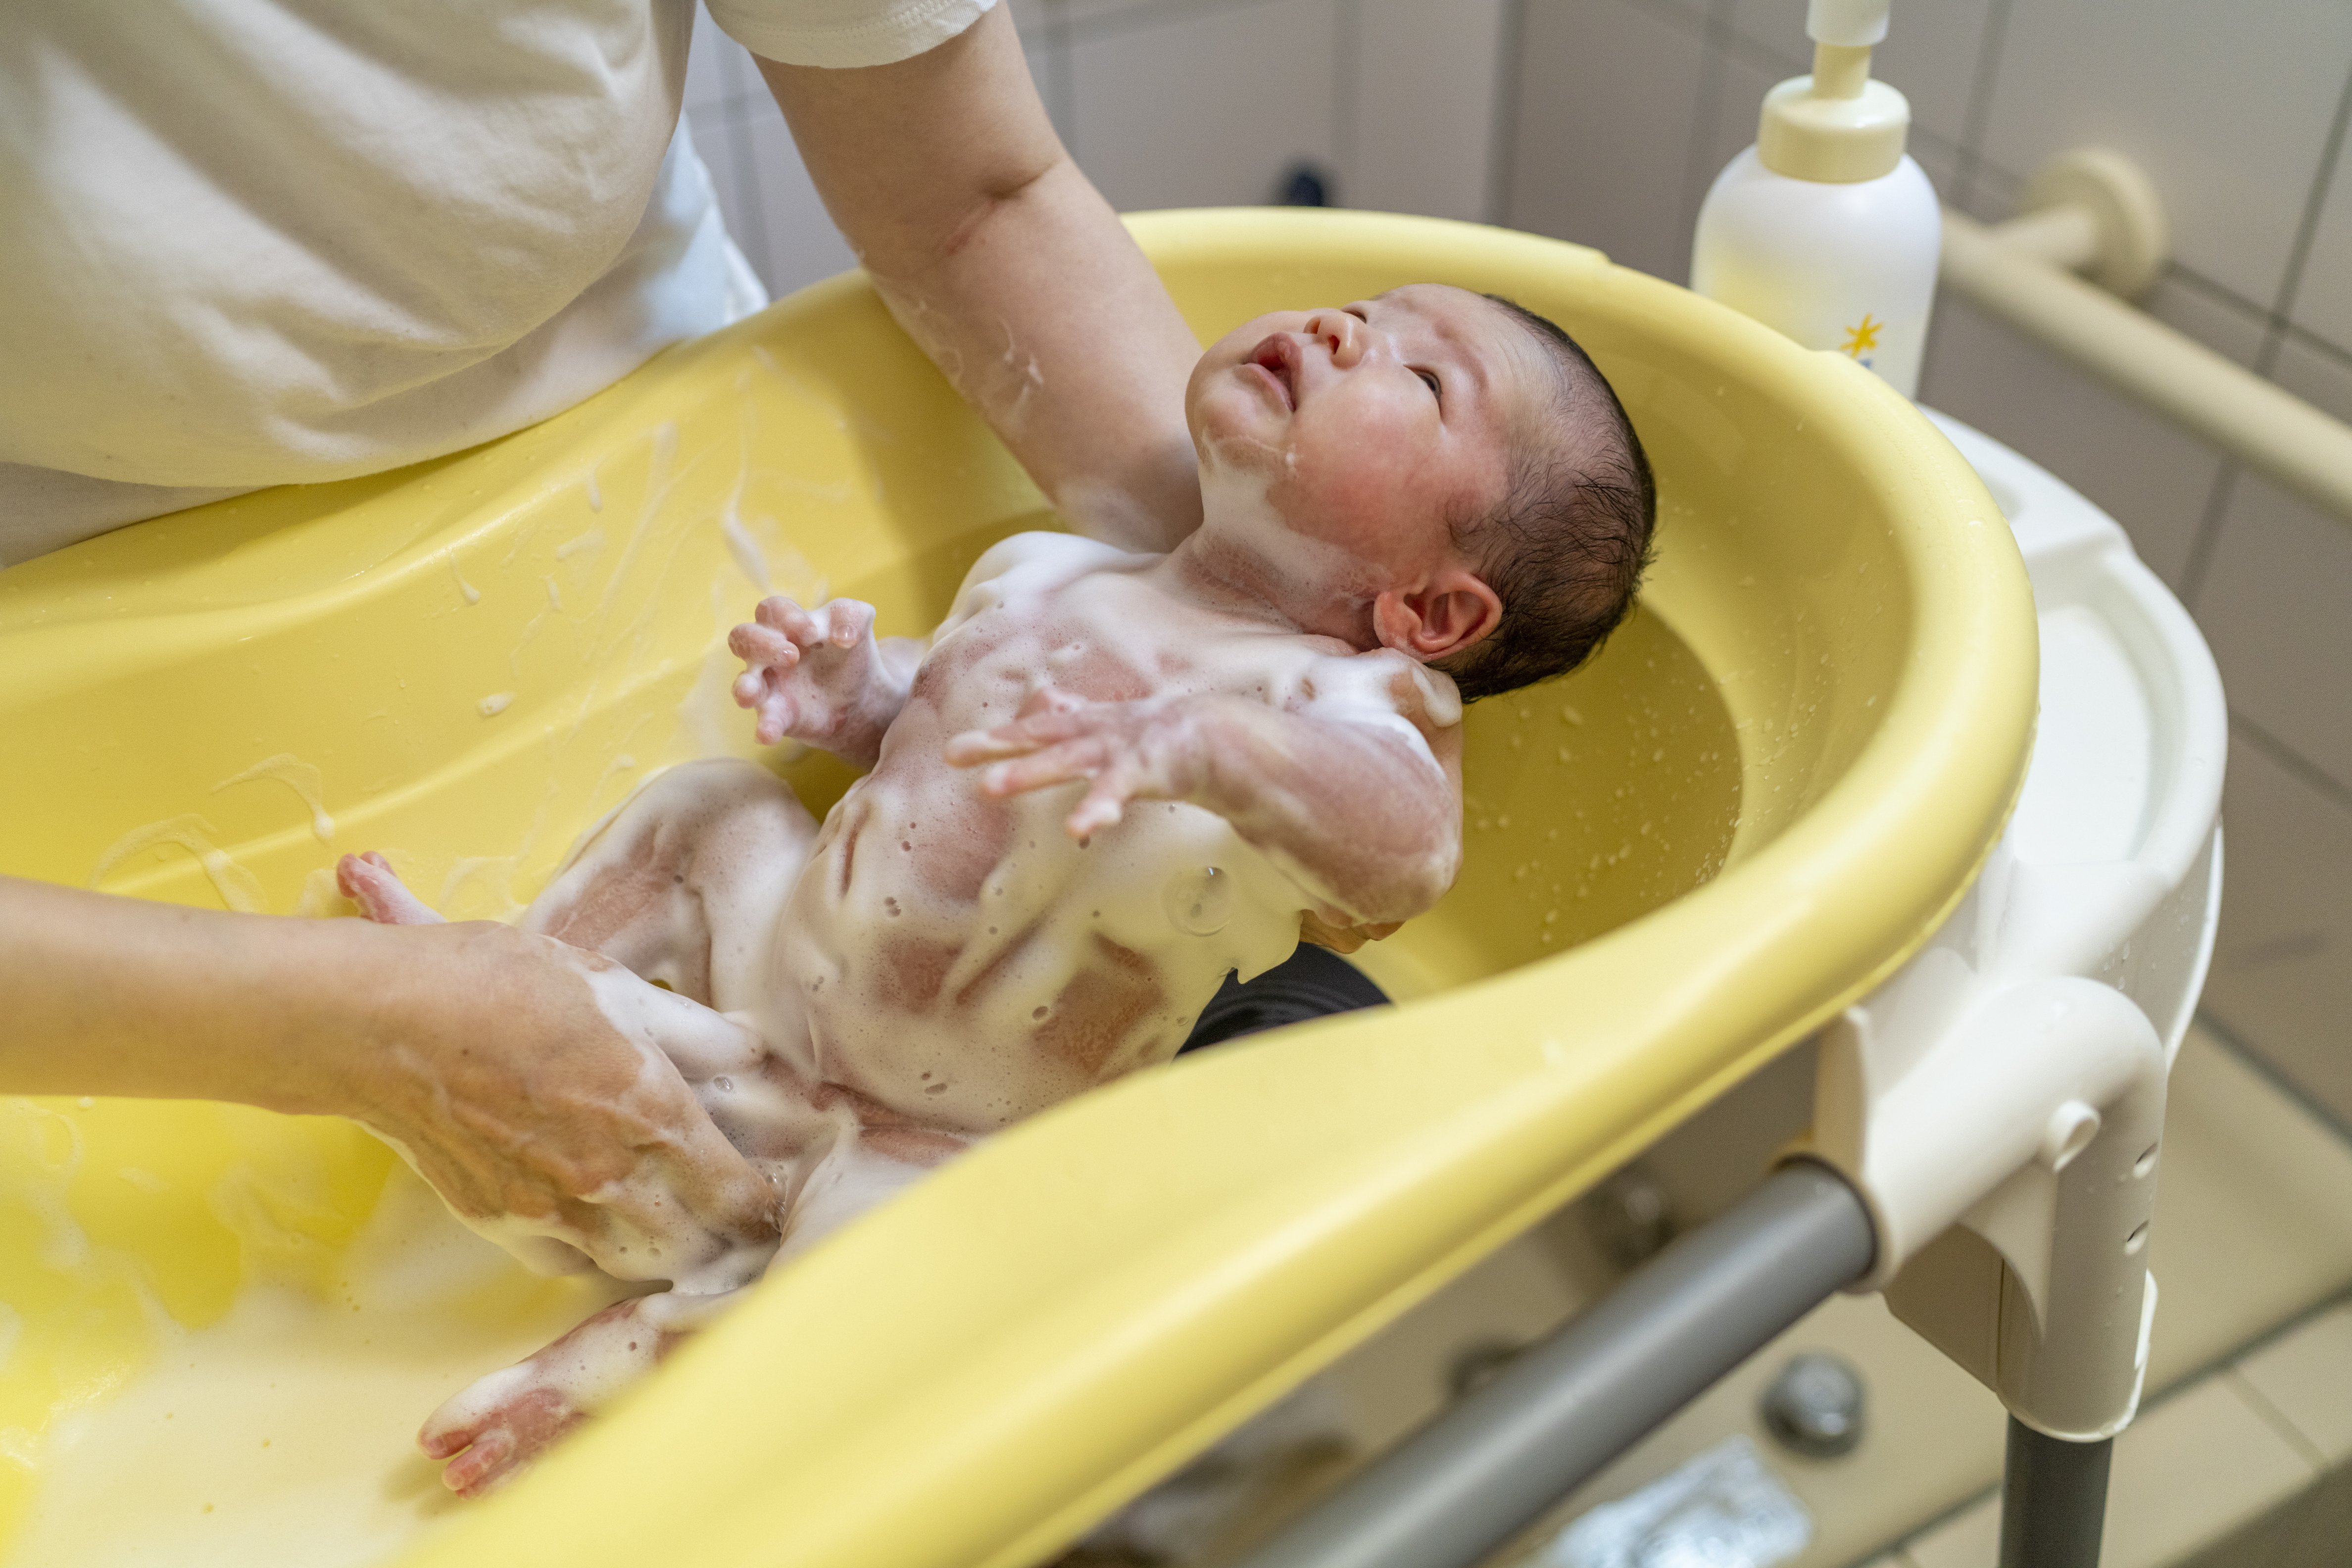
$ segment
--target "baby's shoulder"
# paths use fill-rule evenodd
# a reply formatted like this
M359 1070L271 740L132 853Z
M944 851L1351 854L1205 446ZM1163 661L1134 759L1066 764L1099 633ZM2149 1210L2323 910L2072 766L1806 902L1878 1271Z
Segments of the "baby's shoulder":
M965 577L967 586L1003 578L1018 577L1026 585L1046 587L1098 571L1133 568L1147 564L1157 557L1129 552L1084 536L1061 531L1035 531L1008 536L984 552Z
M1452 677L1397 651L1384 647L1364 652L1349 651L1325 654L1313 659L1302 674L1298 690L1301 706L1339 717L1402 718L1425 733L1456 727L1463 717L1463 703Z
M1131 570L1150 563L1157 557L1135 554L1078 535L1056 531L1038 531L1012 535L987 548L968 571L949 614L934 637L940 639L982 613L1004 605L1009 598L1053 592L1082 577L1106 570Z

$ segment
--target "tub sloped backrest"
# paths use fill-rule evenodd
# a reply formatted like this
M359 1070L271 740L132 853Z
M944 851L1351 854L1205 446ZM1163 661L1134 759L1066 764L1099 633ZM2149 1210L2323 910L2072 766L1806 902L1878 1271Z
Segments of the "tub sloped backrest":
M2034 692L2031 595L2000 517L1958 457L1874 378L1576 247L1457 225L1351 214L1252 211L1148 216L1134 226L1204 338L1253 313L1433 279L1507 294L1567 324L1620 388L1662 479L1660 563L1641 614L1587 671L1471 712L1469 866L1454 895L1370 960L1407 1005L1218 1052L1114 1088L1013 1130L783 1275L535 1476L425 1550L419 1563L1017 1563L1033 1560L1729 1085L1900 961L1937 922L1999 832L2024 761ZM876 598L888 630L920 631L984 543L1038 518L1040 500L850 279L659 360L612 392L535 431L398 479L226 502L0 577L0 721L43 742L0 813L0 868L163 896L295 907L329 856L289 766L316 768L338 848L388 846L422 890L458 913L499 913L530 893L573 836L656 763L742 742L710 643L767 581ZM153 1270L177 1268L169 1237L131 1226L120 1245ZM787 770L818 800L842 781L814 760ZM177 1135L199 1152L226 1134L190 1117ZM212 707L232 672L247 702Z

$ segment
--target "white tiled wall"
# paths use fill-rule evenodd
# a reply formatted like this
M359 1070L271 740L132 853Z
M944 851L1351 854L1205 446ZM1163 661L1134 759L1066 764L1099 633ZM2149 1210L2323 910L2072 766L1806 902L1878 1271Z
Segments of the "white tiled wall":
M2109 145L2139 160L2159 189L2173 227L2177 265L2143 303L2158 317L2335 414L2352 420L2352 162L2344 146L2352 95L2352 6L2340 0L1897 0L1879 72L1912 98L1915 153L1948 201L1988 219L2007 216L2020 184L2042 160L2079 144ZM1938 301L1922 395L2043 463L2114 513L2206 628L2230 689L2237 731L2226 813L2231 836L2224 923L2206 1005L2215 1019L2345 1120L2352 1121L2352 523L2313 511L1948 295ZM1757 107L1771 80L1805 69L1804 0L1526 0L1506 221L1597 245L1620 259L1680 279L1703 182L1752 136Z
M1081 163L1120 207L1263 201L1295 161L1323 163L1344 204L1494 220L1597 245L1622 261L1680 280L1698 200L1721 165L1750 141L1764 90L1805 68L1804 0L1009 0L1050 112ZM2173 226L2177 265L2142 303L2161 319L2343 417L2352 418L2352 159L2343 147L2352 102L2352 4L2336 0L1898 0L1879 68L1915 104L1913 151L1948 200L1987 219L2003 216L2040 161L2080 143L2111 145L2138 159L2159 188ZM2349 1121L2352 1100L2352 526L2314 512L1947 295L1931 338L1923 395L2045 464L2114 513L2204 625L2230 686L2238 729L2230 792L2228 905L2207 1006L2218 1022ZM704 21L689 76L689 117L747 253L779 293L849 264L748 60Z
M1505 0L1009 0L1038 86L1057 130L1095 182L1120 209L1265 203L1294 164L1312 161L1331 178L1344 204L1469 219L1494 216L1498 84L1508 7ZM772 292L782 294L853 264L801 169L782 120L746 54L699 13L687 84L688 116L737 239Z

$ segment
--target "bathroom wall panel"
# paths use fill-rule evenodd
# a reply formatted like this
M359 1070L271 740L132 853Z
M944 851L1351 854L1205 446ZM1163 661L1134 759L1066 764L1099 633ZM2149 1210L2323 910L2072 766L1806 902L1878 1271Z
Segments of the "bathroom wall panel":
M684 89L684 106L688 112L719 106L747 89L740 78L750 74L748 54L719 29L705 8L697 5Z
M2352 1019L2352 799L2240 732L2231 748L2224 802L2227 866L2221 926L2203 1007L2242 1042L2344 1125L2352 1124L2352 1047L2347 1047L2347 1019ZM2314 680L2331 679L2337 672L2314 670Z
M1714 180L1732 159L1756 141L1762 100L1770 88L1789 74L1782 66L1762 59L1755 51L1709 50L1702 75L1692 143L1682 184L1677 225L1685 238L1685 273L1686 277L1688 237L1695 228L1698 209Z
M2289 313L2295 323L2342 349L2352 353L2352 160L2339 148L2302 278Z
M1969 422L2041 463L2107 510L2124 525L2143 559L2177 589L2182 581L2222 460L2216 451L2179 433L2172 424L2123 398L1944 289L1937 296L1922 378L1921 400Z
M2018 176L2073 146L2107 145L2141 162L2164 197L2179 260L2249 300L2268 305L2276 295L2352 61L2352 7L2340 0L2263 0L2259 7L2197 0L2017 0L2006 19L1981 152ZM1896 11L1895 28L1909 26L1916 7Z
M1257 5L1213 10L1171 6L1155 10L1147 25L1074 31L1070 49L1076 156L1107 198L1120 210L1266 203L1284 171L1304 158L1328 165L1334 159L1334 0L1265 0Z
M749 52L727 37L699 9L689 62L688 116L699 154L709 170L728 228L772 296L778 297L855 265L854 257L821 205L778 110Z
M762 274L772 294L778 297L856 265L855 256L826 212L801 161L781 113L763 89L743 115L741 132L763 226L768 271Z
M1688 170L1704 51L1699 21L1664 5L1638 5L1630 0L1527 0L1507 222L1513 226L1593 245L1622 263L1678 282L1686 277L1689 240L1680 199Z
M1341 0L1340 19L1353 27L1355 58L1341 113L1339 196L1347 205L1471 220L1487 218L1504 14L1504 0L1454 0L1442 6L1421 0Z
M761 194L748 154L748 139L740 109L723 103L686 111L697 148L711 177L721 214L730 234L772 296L779 292L768 254L766 216L761 209Z
M2232 711L2326 773L2352 796L2352 684L2344 678L2352 666L2352 529L2251 473L2234 481L2207 575L2192 607L2219 662ZM2352 861L2342 866L2347 903L2352 903Z

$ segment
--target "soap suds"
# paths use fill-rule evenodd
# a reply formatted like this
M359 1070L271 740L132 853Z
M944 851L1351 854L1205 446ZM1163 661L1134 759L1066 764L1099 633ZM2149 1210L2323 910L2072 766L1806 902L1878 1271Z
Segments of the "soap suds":
M201 816L190 814L143 826L124 835L98 858L88 884L95 888L127 860L146 851L168 846L177 847L194 857L226 907L236 912L265 912L266 900L259 880L211 841L215 829Z
M511 690L487 695L477 702L478 710L484 718L494 717L504 712L514 701L517 694Z
M736 513L732 498L721 521L722 532L730 553L735 563L748 580L763 594L772 591L772 579L765 557Z
M446 552L451 574L466 604L471 605L478 604L481 598L480 591L466 579L459 568L455 551Z
M275 780L292 791L310 812L312 836L322 845L331 845L335 832L334 820L325 808L322 778L320 770L291 753L278 753L214 785L209 793L217 794L236 784L265 779Z

